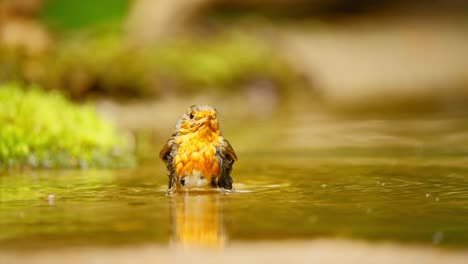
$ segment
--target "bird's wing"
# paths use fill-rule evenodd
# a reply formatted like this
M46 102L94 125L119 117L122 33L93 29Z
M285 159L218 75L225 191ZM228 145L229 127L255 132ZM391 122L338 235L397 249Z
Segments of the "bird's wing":
M167 162L168 158L169 158L175 142L174 141L175 136L173 135L172 135L165 144L160 152L159 157L165 162Z
M217 150L217 154L220 159L221 163L220 170L220 174L217 182L217 186L223 188L230 190L233 189L232 185L233 181L230 175L232 171L233 164L237 160L237 156L234 150L227 140L224 139L220 145Z
M166 165L166 167L169 172L169 189L171 189L175 186L175 182L176 178L175 169L173 161L172 151L175 145L175 134L174 133L169 139L163 147L159 155Z
M224 147L224 151L225 151L227 156L229 156L233 161L237 161L238 159L236 154L234 150L230 144L225 138L224 140L225 145Z

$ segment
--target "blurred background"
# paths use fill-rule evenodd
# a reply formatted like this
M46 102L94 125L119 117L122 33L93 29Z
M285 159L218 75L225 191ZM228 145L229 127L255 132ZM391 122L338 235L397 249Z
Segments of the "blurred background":
M227 121L253 117L261 120L275 117L280 112L287 116L296 107L303 113L330 113L358 118L373 116L465 116L467 112L468 86L468 24L466 19L468 4L460 0L438 1L394 1L298 0L288 1L238 0L234 1L212 0L171 1L127 0L69 3L56 0L1 0L0 9L0 82L18 81L24 84L36 84L45 90L58 90L74 101L93 101L103 113L117 121L120 126L134 131L163 129L163 133L170 131L169 126L187 106L196 103L212 103L231 118Z
M311 104L323 103L341 109L376 111L392 109L403 112L426 111L465 112L468 80L467 20L468 4L464 1L398 1L296 0L290 1L238 0L234 1L212 0L171 1L127 0L69 3L56 0L1 0L0 10L1 81L17 80L26 83L35 83L47 90L58 89L74 100L108 97L129 100L168 100L174 98L194 96L248 97L246 108L257 107L257 99L268 105L279 103L295 95Z
M191 246L225 247L229 241L238 241L234 251L249 255L250 241L293 239L352 239L344 244L311 245L291 246L284 256L296 256L305 261L323 255L303 254L312 248L329 256L341 255L335 262L341 263L356 250L372 255L376 248L364 249L355 240L396 242L387 255L378 255L374 260L400 261L399 256L427 257L440 251L406 251L405 243L434 247L442 246L465 250L468 243L467 216L468 190L468 1L458 0L407 1L337 0L99 0L66 1L56 0L0 0L0 167L53 168L111 168L117 165L125 170L77 171L14 171L0 177L3 187L0 199L11 204L4 207L0 245L14 249L37 246L88 245L135 245L142 242ZM165 170L158 157L159 150L172 132L176 121L191 104L211 104L218 109L223 133L240 156L233 173L237 195L189 196L169 199L163 195L166 186ZM285 246L280 243L258 248L260 253ZM463 262L464 255L443 262Z

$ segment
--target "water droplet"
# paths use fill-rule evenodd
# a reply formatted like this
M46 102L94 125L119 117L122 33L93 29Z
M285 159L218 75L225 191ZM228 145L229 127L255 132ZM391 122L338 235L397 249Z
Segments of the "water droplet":
M425 196L427 197L430 197L430 194L428 193L427 192Z
M327 186L327 184L322 184L321 186L322 188L326 188Z

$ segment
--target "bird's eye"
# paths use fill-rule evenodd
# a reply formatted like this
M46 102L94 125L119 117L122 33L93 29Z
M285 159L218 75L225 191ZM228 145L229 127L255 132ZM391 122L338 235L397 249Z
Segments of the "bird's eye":
M189 118L192 119L194 118L194 114L192 113L190 113Z

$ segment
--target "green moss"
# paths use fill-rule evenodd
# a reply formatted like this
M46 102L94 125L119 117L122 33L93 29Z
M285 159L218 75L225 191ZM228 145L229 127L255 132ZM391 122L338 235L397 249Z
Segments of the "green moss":
M124 138L117 134L115 127L110 123L98 117L94 109L90 105L77 106L69 102L61 95L55 92L49 93L42 91L35 86L25 88L20 85L14 83L0 84L0 167L86 167L90 166L97 167L105 167L114 166L131 161L130 155L127 147Z

